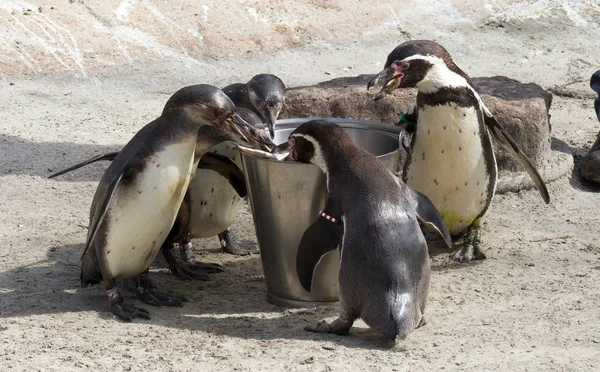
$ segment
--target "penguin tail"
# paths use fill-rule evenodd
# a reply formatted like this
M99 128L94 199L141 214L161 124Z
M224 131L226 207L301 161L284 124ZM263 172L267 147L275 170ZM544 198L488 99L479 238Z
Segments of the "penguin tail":
M414 309L415 309L413 295L410 293L404 293L402 294L397 294L391 303L389 309L389 317L390 321L387 327L382 331L385 337L396 343L405 339L411 331L416 329Z

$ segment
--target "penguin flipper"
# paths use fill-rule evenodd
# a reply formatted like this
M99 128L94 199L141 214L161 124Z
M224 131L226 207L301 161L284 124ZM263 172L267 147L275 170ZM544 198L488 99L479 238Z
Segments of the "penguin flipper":
M112 199L119 183L123 177L123 173L120 173L118 177L114 180L106 187L102 191L101 203L98 205L96 205L96 209L90 222L88 229L88 233L83 253L81 257L82 260L86 253L92 245L98 231L106 215L108 208Z
M508 133L485 107L484 114L484 121L490 132L499 144L522 164L536 185L542 196L542 197L547 205L550 201L549 193L542 178L535 167L531 163L527 156L522 151L511 136Z
M307 228L302 237L298 249L296 259L296 269L297 275L302 286L306 291L310 292L311 290L314 271L322 256L333 250L339 245L343 235L343 227L341 223L341 213L339 204L335 198L330 196L323 212L337 220L337 222L333 222L321 216Z
M407 186L408 194L407 199L415 210L417 218L421 223L425 224L428 228L432 228L434 230L442 237L449 248L452 248L452 240L449 232L438 211L428 197L421 193Z
M231 185L242 199L247 195L247 189L244 178L244 174L235 162L226 156L209 152L202 157L198 164L198 169L209 169L218 173L228 180Z
M70 167L62 170L53 174L48 177L50 179L64 174L92 163L103 160L108 160L112 161L120 152L113 152L109 153L95 156L77 164Z

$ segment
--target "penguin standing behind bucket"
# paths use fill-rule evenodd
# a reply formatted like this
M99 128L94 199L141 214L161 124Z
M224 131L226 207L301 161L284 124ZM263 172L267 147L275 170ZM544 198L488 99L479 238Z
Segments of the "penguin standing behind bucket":
M400 87L414 87L418 89L413 117L416 122L416 129L413 135L404 168L403 179L408 185L429 197L442 216L452 236L462 236L462 247L451 255L453 259L460 262L468 262L474 259L486 259L480 247L480 226L495 193L497 180L497 167L490 137L490 133L502 147L518 159L525 168L537 186L545 202L549 204L549 194L540 175L512 138L491 114L473 88L469 78L453 61L448 52L439 44L426 40L416 40L402 43L389 54L384 69L368 83L368 88L383 80L384 86L374 99L379 99Z
M204 238L216 235L224 251L231 254L244 255L258 252L256 245L245 245L238 241L230 227L233 223L243 203L243 196L232 187L228 179L212 169L199 169L197 173L202 174L191 186L190 193L195 210L191 217L189 228L189 238ZM268 129L270 136L274 139L274 130L277 118L283 106L285 99L285 85L277 76L269 74L260 74L255 76L246 84L234 84L227 86L222 89L237 107L242 109L247 117L260 118L263 122L255 119L251 121L257 129ZM241 157L239 151L233 142L227 142L217 145L208 152L222 155L232 160L238 167L242 168ZM187 252L191 252L191 241L187 239L181 242Z
M274 138L274 132L277 118L282 109L285 102L285 86L282 80L276 76L271 74L258 74L251 78L246 84L238 83L232 84L227 86L222 89L234 103L238 107L243 107L252 110L263 119L272 139Z
M194 211L179 233L170 234L175 243L180 243L182 262L174 252L165 255L171 272L183 279L193 279L207 280L206 272L222 271L222 268L210 267L195 261L190 239L217 236L223 250L228 253L238 255L245 255L258 252L256 247L239 244L234 234L229 228L234 221L247 193L243 175L240 155L234 144L228 141L220 144L209 150L199 164L200 177L196 177L190 185L190 193L183 202L190 203ZM275 123L285 101L285 86L279 77L268 74L255 75L247 84L238 83L227 86L223 90L237 107L239 116L255 128L261 130L268 128L274 133ZM113 152L93 157L54 174L48 177L53 178L97 161L114 159L119 152Z
M323 333L347 334L356 318L360 318L392 340L404 339L411 331L425 323L424 314L429 286L430 266L427 244L419 226L419 220L437 231L451 245L450 236L439 214L429 199L398 180L375 156L354 143L344 129L333 123L315 120L303 124L290 134L288 141L291 160L316 164L324 173L329 194L325 208L303 235L297 251L297 273L301 284L307 291L311 291L313 271L322 256L340 245L339 295L341 310L339 318L330 324L323 322L305 329L309 331Z
M168 101L161 116L140 129L119 153L102 176L92 202L88 233L82 258L81 281L83 285L104 282L112 314L125 321L130 321L135 317L149 318L149 311L125 303L117 287L117 279L135 278L138 295L145 302L151 305L181 306L183 298L158 291L148 278L148 269L172 229L190 182L194 178L199 160L209 149L218 143L231 140L270 150L272 142L252 128L235 114L235 106L221 90L209 85L195 85L183 88L175 93Z

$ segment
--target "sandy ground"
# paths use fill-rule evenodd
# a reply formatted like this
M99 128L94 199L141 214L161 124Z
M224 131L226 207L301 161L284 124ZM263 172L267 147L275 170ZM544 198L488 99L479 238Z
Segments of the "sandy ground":
M434 252L428 311L430 323L410 335L408 339L393 348L359 321L347 337L304 333L303 327L320 319L335 319L337 308L284 309L268 304L259 256L235 257L221 253L216 238L194 241L200 260L222 262L228 269L208 282L180 282L158 265L152 276L160 287L189 297L183 308L150 308L152 319L123 324L110 315L102 286L79 287L79 259L85 238L89 207L97 182L107 164L99 164L53 181L45 179L51 172L94 154L119 149L139 128L158 115L169 94L187 84L205 82L221 86L263 72L278 73L290 86L315 83L328 78L378 72L388 52L398 43L398 36L379 35L333 45L316 42L306 47L267 54L248 54L207 61L203 68L190 69L174 60L96 70L83 77L74 74L16 77L0 80L0 207L0 359L3 370L308 370L312 371L347 370L488 370L492 371L597 370L600 361L600 250L597 208L600 202L600 188L582 183L574 172L549 185L552 203L545 206L536 190L497 195L487 219L483 235L488 261L462 266L449 261L448 252ZM598 27L583 29L559 22L538 22L453 30L446 34L417 34L412 37L435 37L451 51L459 65L473 76L507 75L525 82L536 82L547 88L562 87L551 108L553 134L580 155L591 145L598 130L587 82L600 60ZM242 239L256 240L249 210L241 213L233 228ZM141 305L131 290L123 291L128 300Z

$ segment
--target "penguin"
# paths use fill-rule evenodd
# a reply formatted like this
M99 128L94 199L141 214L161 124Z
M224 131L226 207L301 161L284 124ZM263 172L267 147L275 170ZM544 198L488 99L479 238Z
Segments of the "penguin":
M216 235L224 252L236 255L245 255L258 253L258 248L253 245L244 245L239 242L230 228L234 221L244 201L244 197L231 186L228 179L223 178L221 174L210 169L197 171L203 175L192 184L190 196L195 212L191 216L189 234L180 244L187 250L188 254L192 252L191 238L204 238ZM265 130L265 122L271 138L274 139L274 132L277 118L283 107L285 100L285 85L279 77L271 74L259 74L254 76L245 84L237 83L226 86L222 90L253 125L256 129ZM224 142L209 151L210 153L223 155L232 160L237 166L242 167L241 156L235 144L231 142Z
M196 261L192 248L191 240L197 238L204 238L217 235L225 252L238 255L243 255L254 253L255 249L250 248L244 249L235 244L235 236L227 229L233 222L242 203L247 193L239 152L235 151L233 142L227 141L222 146L218 145L211 149L203 156L198 164L197 176L191 181L189 193L185 196L182 206L182 212L177 219L172 232L168 235L168 241L172 244L164 244L161 250L172 274L183 280L209 280L209 274L225 271L221 265L214 263L207 263ZM107 160L112 161L120 152L112 152L93 157L49 176L53 178L98 161ZM264 123L252 110L241 107L235 111L240 117L258 131L263 131ZM221 199L227 199L227 204L212 201L222 195ZM188 209L192 209L195 213L187 213ZM175 244L179 244L179 252L175 248Z
M246 255L259 252L255 245L246 245L239 242L230 228L237 216L247 194L242 171L240 180L244 185L244 193L240 193L231 183L231 178L225 178L218 170L208 168L198 169L199 177L190 185L190 201L194 207L194 212L189 223L189 233L180 243L190 257L192 250L191 238L207 238L216 235L224 252L236 255ZM241 156L234 142L227 141L220 144L209 150L207 157L218 155L230 160L236 167L242 168ZM236 105L240 115L251 125L256 129L265 132L265 124L255 111L245 107ZM258 90L261 103L269 98L268 89ZM274 90L276 96L279 90Z
M305 331L347 335L355 320L359 318L392 341L402 340L413 330L426 322L424 317L430 278L430 263L427 244L419 225L419 220L439 233L450 247L451 238L439 214L427 197L413 190L395 176L372 154L356 144L343 128L334 123L314 120L302 124L289 135L288 144L291 160L317 165L324 174L329 195L325 207L303 234L297 250L296 273L303 288L310 292L314 270L323 255L339 246L341 250L339 280L340 315L333 323L321 322L314 326L306 326Z
M600 183L600 132L587 155L582 160L580 168L580 174L585 179L592 182ZM600 122L600 70L597 70L592 76L590 80L590 87L599 95L595 100L595 111L598 119Z
M274 138L274 132L277 118L282 109L285 102L285 85L279 77L271 74L258 74L251 78L246 84L238 83L228 85L222 89L227 94L237 107L243 107L252 110L257 114L266 122L267 128L272 139Z
M91 205L89 228L82 258L81 279L82 286L104 282L111 312L124 321L130 321L134 318L149 318L149 312L145 309L126 304L117 286L117 280L131 278L135 279L138 295L148 305L182 306L183 298L158 291L149 279L148 268L170 233L178 215L182 213L181 206L200 159L211 148L218 143L231 140L267 149L273 148L273 143L269 139L252 128L235 113L235 106L222 91L211 85L201 84L182 88L169 98L160 117L146 125L135 134L114 159L100 180Z
M208 167L202 168L202 161L199 175L191 184L192 191L188 199L193 205L194 212L189 223L189 231L183 231L177 235L181 238L179 242L182 249L183 261L179 261L178 255L167 259L171 272L183 279L192 279L209 280L205 272L222 271L220 268L195 262L191 239L217 236L224 252L236 255L246 255L259 252L256 246L240 244L229 227L234 221L246 195L231 185L232 179L227 179L217 170ZM239 83L226 86L223 90L238 108L238 114L256 129L261 130L268 128L273 139L275 123L285 101L285 85L277 76L269 74L260 74L255 76L246 84ZM220 160L225 161L224 156L234 161L228 162L223 165L229 169L235 166L242 168L241 157L233 142L224 142L211 149L205 156L210 157L211 165ZM50 179L99 160L113 160L117 152L97 156L51 175ZM243 173L241 178L232 182L244 182ZM193 270L189 267L183 267L186 263L193 266ZM238 171L228 171L229 174L238 174ZM223 155L215 158L213 154Z
M490 135L506 150L519 160L535 183L546 203L550 202L549 193L541 176L512 138L489 111L473 87L469 77L453 61L449 53L440 44L427 40L413 40L401 44L388 55L384 70L372 78L367 85L367 89L384 80L383 86L374 99L378 100L399 87L417 87L416 106L411 116L411 121L416 122L402 176L404 181L411 187L427 196L437 208L450 232L463 245L450 256L456 261L464 263L487 258L480 246L480 226L495 193L498 173Z

